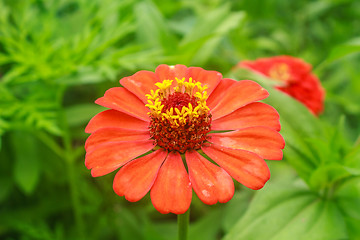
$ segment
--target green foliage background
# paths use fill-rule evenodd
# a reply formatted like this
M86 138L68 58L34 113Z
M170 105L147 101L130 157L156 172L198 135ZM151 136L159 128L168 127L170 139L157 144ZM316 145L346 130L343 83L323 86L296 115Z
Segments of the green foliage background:
M265 188L256 192L236 184L236 194L229 203L210 206L202 204L194 194L191 209L190 239L255 239L310 239L315 240L360 239L360 69L360 2L351 0L285 1L277 0L209 1L131 0L0 0L0 239L177 239L176 215L161 215L153 207L148 196L136 203L130 203L115 194L112 189L113 174L94 179L84 165L84 127L91 117L104 109L92 103L110 87L118 86L119 79L144 69L153 71L158 64L183 64L218 71L229 77L256 80L269 90L271 95L266 101L277 109L281 115L282 133L286 141L283 162L269 162L272 176ZM233 66L241 60L284 54L300 57L312 64L326 91L325 111L319 118L313 117L302 105L283 94L272 89L265 78L243 71L234 71Z

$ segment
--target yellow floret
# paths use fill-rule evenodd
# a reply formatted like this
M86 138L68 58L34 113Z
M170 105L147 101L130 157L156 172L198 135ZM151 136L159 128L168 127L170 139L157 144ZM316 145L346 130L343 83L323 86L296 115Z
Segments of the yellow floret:
M204 114L208 114L210 110L206 105L206 101L208 97L207 93L205 90L209 87L205 86L202 86L200 82L193 81L190 77L186 83L184 78L181 79L175 78L176 82L176 86L171 89L172 84L174 80L165 80L161 82L154 84L159 88L155 91L151 89L150 94L145 95L148 99L148 104L144 105L150 109L148 114L152 117L161 119L164 121L165 119L169 121L173 126L173 127L177 127L181 125L185 125L190 122L194 119ZM196 98L197 104L195 108L190 102L187 106L183 106L181 110L177 108L171 108L163 112L164 105L162 104L162 100L167 97L174 92L186 93Z

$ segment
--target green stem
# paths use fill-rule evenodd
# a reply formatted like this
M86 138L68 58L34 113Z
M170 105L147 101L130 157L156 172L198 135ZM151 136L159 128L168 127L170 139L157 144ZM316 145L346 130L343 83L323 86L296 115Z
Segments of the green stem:
M62 126L63 132L62 138L64 147L64 152L63 157L67 166L68 180L73 211L74 215L75 223L78 234L79 239L86 239L85 234L84 224L82 214L81 204L80 200L77 177L76 178L75 165L76 155L74 154L74 150L72 146L72 141L70 131L64 110L62 108L59 113L59 119Z
M187 240L188 238L188 230L189 224L190 212L190 208L183 214L179 214L178 217L178 240Z
M354 144L354 145L356 148L359 144L360 146L360 135L359 135L356 140Z
M46 133L41 131L38 131L35 133L39 140L41 140L43 144L44 144L49 148L56 154L61 158L64 156L64 152L62 148L56 143L56 141L47 134Z
M84 223L83 220L81 212L81 205L79 197L79 190L77 186L77 180L73 161L66 161L68 176L68 182L70 190L70 195L72 203L72 205L74 213L75 223L79 236L80 239L85 239Z

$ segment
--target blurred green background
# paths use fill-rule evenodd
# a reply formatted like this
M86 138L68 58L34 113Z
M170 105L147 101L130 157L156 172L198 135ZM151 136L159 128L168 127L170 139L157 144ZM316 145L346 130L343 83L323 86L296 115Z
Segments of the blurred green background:
M152 0L0 0L0 239L176 239L177 230L175 214L161 215L153 207L148 196L136 203L130 203L112 191L114 173L94 179L84 165L84 128L91 117L104 109L93 102L109 88L119 85L118 80L144 69L154 71L158 64L184 64L188 66L198 66L240 79L251 78L266 85L266 81L258 76L234 71L233 67L241 60L287 54L301 58L312 64L326 91L325 111L318 119L311 115L300 104L269 88L272 97L267 101L279 110L283 127L282 131L287 143L284 162L269 162L273 177L264 189L257 192L236 185L236 194L229 203L211 206L203 205L194 193L191 209L190 239L285 239L360 239L360 102L360 5L360 1L346 0L291 1L271 0L199 0ZM287 213L292 209L298 209L297 213ZM305 194L305 198L301 200L297 197Z

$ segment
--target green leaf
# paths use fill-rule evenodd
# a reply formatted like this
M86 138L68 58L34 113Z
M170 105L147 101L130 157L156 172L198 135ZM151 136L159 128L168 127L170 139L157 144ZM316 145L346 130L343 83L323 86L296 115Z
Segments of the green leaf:
M120 227L118 230L119 234L121 237L121 239L138 239L140 240L144 239L143 231L142 227L138 227L142 225L141 223L134 214L134 213L124 208L121 209L119 220L120 218L120 224L119 222Z
M11 196L11 193L14 187L13 175L11 169L12 171L13 165L13 158L11 154L11 151L8 139L8 134L4 135L0 137L0 141L2 141L3 148L0 151L0 203L2 203Z
M360 227L359 229L360 223L360 181L359 177L355 178L350 178L350 180L346 182L337 189L335 195L338 205L344 214L347 227L349 234L349 239L359 239L360 235Z
M13 80L15 80L20 76L24 74L29 70L27 65L19 65L14 67L9 71L2 77L2 81L5 83L8 83L12 81ZM29 73L28 75L30 75Z
M2 203L9 195L11 191L13 184L12 179L7 176L1 176L0 179L0 187L1 185L0 192L0 203Z
M58 107L54 100L49 97L44 96L38 97L43 93L38 89L34 89L34 94L27 96L30 98L25 101L8 101L9 108L11 112L6 114L10 115L11 123L15 128L28 129L44 129L49 132L55 135L61 135L62 131L57 125L58 119L57 113ZM51 94L52 92L49 88L47 91ZM43 86L44 88L47 86Z
M328 64L347 56L351 54L358 53L360 52L360 39L358 38L356 39L354 39L344 44L339 45L335 47L331 50L329 55L326 60L326 61Z
M94 104L77 104L79 105L74 105L66 108L66 115L67 121L70 127L74 127L79 126L88 122L94 116L98 113L104 110L105 110L105 108L101 106Z
M38 146L38 142L36 138L27 132L21 131L16 131L11 133L11 138L15 163L14 164L14 174L15 182L22 191L26 194L32 194L36 187L39 181L41 167L40 166Z
M301 135L300 137L297 130L292 127L288 120L280 116L281 128L282 128L281 133L285 140L284 157L295 169L298 173L306 182L310 176L312 172L316 168L318 160L313 158L313 154Z
M204 217L199 220L199 221L190 224L189 233L189 239L206 240L216 240L221 227L221 224L219 224L219 220L221 217L222 213L221 209L215 209L210 212ZM213 227L208 227L211 226Z
M263 239L272 240L308 240L339 239L347 237L345 222L341 212L334 201L325 200L320 198L305 187L296 183L287 185L281 184L269 184L262 190L257 193L245 215L239 220L231 231L225 236L224 240L240 240L244 239L251 240L259 240Z
M182 44L187 44L197 40L206 36L214 34L216 29L223 23L224 19L227 19L228 16L231 15L230 7L228 4L224 4L224 5L209 12L205 13L202 15L198 16L196 23L193 27L186 35L183 39L181 43ZM218 31L223 31L219 29Z
M360 144L354 146L345 156L343 160L345 166L349 167L350 168L359 169L360 171Z
M162 14L157 8L156 6L150 2L141 2L137 4L134 9L136 17L137 23L137 31L136 31L139 42L144 43L149 46L155 48L164 47L165 49L169 49L174 48L175 44L175 39L173 35L172 35Z
M228 15L214 31L214 36L203 45L194 56L192 63L196 65L202 65L213 55L215 51L218 47L220 43L224 38L229 31L239 26L241 22L241 21L245 19L245 14L242 12L235 12L237 13L232 13Z
M349 218L351 217L346 217L345 219L347 226L347 227L349 234L349 239L359 240L360 234L360 227L359 229L360 224L360 220L359 219Z
M223 228L227 233L231 229L240 217L244 214L247 209L249 205L249 203L253 194L253 191L241 190L240 191L236 191L233 197L224 207L224 212L222 222Z
M221 7L216 9L201 16L197 19L196 23L188 33L186 34L181 43L180 46L183 49L191 48L194 43L196 44L200 39L210 38L195 51L188 52L193 56L192 64L197 65L203 65L211 56L217 48L221 41L231 30L239 26L241 22L246 18L244 12L231 12L229 6L225 4Z
M311 188L316 190L323 189L329 187L336 182L349 176L352 175L350 171L338 163L327 163L329 164L319 166L312 174L309 180L309 183Z
M158 233L162 236L161 237L167 240L176 240L178 235L178 227L176 221L163 221L161 222L153 225L153 226L157 233Z
M342 185L337 190L335 194L338 203L343 212L349 217L351 217L360 220L360 180L357 176L357 178L353 178L346 182Z
M147 219L146 218L144 225L144 240L169 240L170 238L167 234L163 234L162 236L157 230L156 232L155 223L151 222L151 220ZM174 239L176 239L175 236Z

